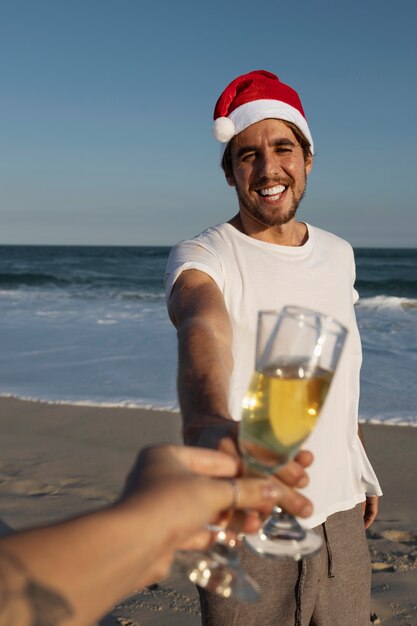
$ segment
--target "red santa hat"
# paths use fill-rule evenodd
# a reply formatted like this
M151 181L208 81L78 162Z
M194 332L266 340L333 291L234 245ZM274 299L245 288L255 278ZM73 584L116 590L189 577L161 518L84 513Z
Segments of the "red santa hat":
M214 112L214 135L217 140L223 143L223 151L231 139L249 126L259 121L270 118L280 119L291 122L296 125L309 142L313 154L313 142L300 99L296 91L289 86L281 82L277 76L265 70L257 70L238 77L231 82L222 93L216 104Z

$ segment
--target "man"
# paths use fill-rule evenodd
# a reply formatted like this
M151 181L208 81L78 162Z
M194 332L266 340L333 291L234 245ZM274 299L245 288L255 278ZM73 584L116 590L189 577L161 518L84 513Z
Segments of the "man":
M245 526L260 527L254 511L267 512L278 502L296 514L310 514L312 507L309 501L284 483L293 481L293 476L284 474L282 483L274 479L235 478L240 472L240 463L229 455L211 450L171 446L156 446L142 451L128 478L122 498L111 507L64 522L21 532L0 539L0 626L31 626L35 624L86 626L90 624L122 598L143 586L167 575L176 549L203 549L209 544L210 534L204 527L208 522L220 523L229 507L252 510L245 518ZM305 477L304 468L311 463L311 453L301 452L293 468L299 479Z
M309 307L332 315L349 329L348 340L318 425L308 442L315 458L306 495L314 502L315 512L304 524L322 534L326 547L317 555L298 563L286 560L261 559L245 549L242 558L244 566L269 593L258 606L242 608L201 593L204 624L306 626L360 626L369 623L370 565L364 530L372 523L377 511L377 498L381 491L358 435L359 372L361 361L361 347L353 305L357 298L354 288L355 273L353 253L350 245L336 236L297 220L296 215L313 164L313 141L298 94L269 72L255 71L237 78L224 90L215 107L215 135L223 144L222 164L228 184L236 189L239 212L226 223L210 228L194 239L180 244L172 250L167 266L166 287L169 314L178 331L179 351L179 396L184 419L184 435L187 442L236 453L236 435L242 397L249 383L254 364L256 319L258 310L279 309L288 304Z

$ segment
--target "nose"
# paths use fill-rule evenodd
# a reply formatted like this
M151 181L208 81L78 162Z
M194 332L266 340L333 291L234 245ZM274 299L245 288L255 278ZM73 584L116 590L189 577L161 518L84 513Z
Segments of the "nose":
M280 171L280 165L279 161L274 153L267 151L269 152L264 152L258 157L257 162L257 176L261 179L270 179L276 177Z

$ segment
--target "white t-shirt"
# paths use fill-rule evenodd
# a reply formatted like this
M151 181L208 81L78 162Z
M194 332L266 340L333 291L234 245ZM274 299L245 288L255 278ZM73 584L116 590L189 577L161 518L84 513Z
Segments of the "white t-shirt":
M280 309L286 305L305 306L333 316L349 329L347 341L317 426L306 443L306 447L314 453L314 463L309 469L310 483L303 491L314 503L314 514L306 520L300 520L305 527L319 526L330 514L352 508L365 499L365 495L381 495L379 484L358 436L359 373L362 360L361 344L353 305L359 297L354 289L355 273L354 255L350 244L336 236L308 224L309 239L300 247L282 246L257 240L242 233L227 222L208 229L193 239L181 242L172 249L168 261L165 280L167 301L178 277L184 270L197 269L209 275L221 290L232 322L234 368L231 380L229 405L232 418L240 421L241 403L254 370L257 317L258 310Z

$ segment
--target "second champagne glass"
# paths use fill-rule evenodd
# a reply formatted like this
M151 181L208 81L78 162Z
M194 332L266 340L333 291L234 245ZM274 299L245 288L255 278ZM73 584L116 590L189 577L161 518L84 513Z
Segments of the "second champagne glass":
M256 369L249 388L244 398L239 438L240 448L248 468L258 473L272 474L294 457L315 426L331 383L347 334L347 329L332 317L312 310L288 305L281 312L265 311L259 313L257 334ZM320 536L313 531L303 529L295 518L283 512L278 506L257 534L246 536L246 542L258 554L299 559L318 551L323 543Z

